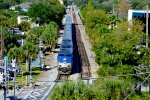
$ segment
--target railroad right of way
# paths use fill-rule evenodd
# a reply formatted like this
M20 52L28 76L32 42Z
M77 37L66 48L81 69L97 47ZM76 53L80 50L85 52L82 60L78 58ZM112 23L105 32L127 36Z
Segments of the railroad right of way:
M84 49L82 53L85 53L82 55L86 54L84 58L82 60L88 61L84 63L87 65L83 65L82 68L82 74L81 72L82 78L86 78L87 76L87 75L92 78L97 78L97 74L96 72L99 66L98 65L97 63L96 65L95 58L95 54L92 50L92 46L90 42L86 33L85 28L82 22L80 15L78 13L77 8L74 4L73 6L74 12L74 16L73 16L76 21L77 25L76 23L77 27L77 33L79 38L80 36L80 38L79 42L80 40L79 46L78 44L79 49ZM89 69L89 74L88 72Z

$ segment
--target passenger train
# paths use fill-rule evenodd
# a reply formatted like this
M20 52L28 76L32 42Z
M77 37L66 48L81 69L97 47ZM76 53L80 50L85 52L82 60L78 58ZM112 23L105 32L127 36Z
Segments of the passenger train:
M67 15L66 18L64 30L64 32L63 36L62 41L59 52L58 53L57 59L58 71L59 74L70 74L72 69L73 57L73 47L72 32L72 20L71 16Z

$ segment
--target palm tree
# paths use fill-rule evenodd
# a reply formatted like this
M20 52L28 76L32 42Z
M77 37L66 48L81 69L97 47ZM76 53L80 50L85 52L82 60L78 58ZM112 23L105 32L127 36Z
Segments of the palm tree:
M9 59L14 59L15 57L17 58L19 55L20 54L19 48L18 47L14 47L10 49L8 53L8 57L9 57ZM17 56L17 57L16 56Z
M9 52L9 49L15 46L19 47L17 46L21 45L17 42L17 37L13 35L10 31L8 27L4 27L3 30L3 36L4 44L5 52L6 54L8 50Z
M22 47L25 53L29 53L26 55L29 57L36 58L38 53L38 49L37 48L34 44L29 42L25 42L25 43Z
M45 41L45 44L48 48L49 46L51 50L52 48L56 42L57 40L57 36L58 26L55 22L51 22L51 23L47 25L44 31L40 37L41 40Z

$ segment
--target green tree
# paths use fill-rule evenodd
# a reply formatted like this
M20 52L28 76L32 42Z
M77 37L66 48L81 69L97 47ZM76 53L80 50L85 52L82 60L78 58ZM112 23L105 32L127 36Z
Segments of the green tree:
M30 58L33 57L31 58L36 58L38 53L38 49L34 44L27 42L25 42L25 43L22 47L24 51L23 53L26 55L26 53L28 57Z
M45 28L46 27L41 26L43 27L37 27L30 29L28 35L26 37L26 41L27 41L34 44L38 44L40 39L39 39L43 32Z
M40 24L49 23L51 21L53 21L60 25L62 24L60 24L64 14L64 7L57 2L59 1L55 1L55 2L50 0L46 1L47 0L44 0L42 1L41 2L36 4L32 4L30 8L29 9L28 13L29 17L30 17L35 21L39 22Z
M8 27L12 29L18 26L17 22L17 18L16 17L12 17L8 19L7 22L6 22Z
M9 26L13 25L11 24L16 25L16 19L14 19L18 17L16 17L17 13L16 12L7 10L0 10L0 25L5 26ZM11 23L10 24L12 25L9 25L9 23L10 21ZM13 24L13 22L14 22L14 23Z
M17 62L20 61L24 61L22 60L26 57L22 55L24 54L23 53L21 48L19 47L12 47L8 52L7 54L9 58L9 59L13 60L16 56L17 60ZM22 56L23 56L23 57L22 58Z
M30 23L25 21L24 21L20 23L19 26L20 30L24 32L27 32L30 28Z
M141 0L143 1L139 0L130 0L131 4L132 4L132 8L135 9L143 9L146 5L150 5L150 1L148 0Z
M89 17L85 17L84 22L85 20L86 31L87 31L90 38L93 44L95 44L98 40L99 42L99 40L98 36L99 37L103 34L107 33L111 30L109 30L107 25L110 23L109 17L107 15L105 11L101 10L89 10L91 11L87 11L86 15L84 15Z
M4 44L5 52L6 54L9 50L11 48L15 46L19 47L17 46L21 45L17 42L17 37L13 35L11 31L10 31L8 27L4 27L3 30L3 36Z
M116 6L115 11L116 15L120 18L126 19L128 15L128 10L131 9L131 5L130 1L124 0L120 0L118 4Z
M57 33L58 27L56 23L55 22L51 22L51 23L47 25L43 33L40 37L41 40L45 41L45 44L48 48L50 45L50 49L52 49L52 48L55 44L57 40Z

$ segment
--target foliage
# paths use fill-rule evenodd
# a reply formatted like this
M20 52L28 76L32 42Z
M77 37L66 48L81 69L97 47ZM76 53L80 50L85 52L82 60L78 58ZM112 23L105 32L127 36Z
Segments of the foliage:
M87 16L89 17L85 17L84 21L85 21L86 30L88 33L89 37L91 37L91 40L93 44L98 41L99 41L99 38L97 37L101 36L101 35L106 33L110 31L107 27L107 24L111 23L110 22L109 18L106 13L105 11L99 10L91 10L87 12L85 16Z
M84 23L87 16L86 13L87 15L88 11L90 11L94 10L93 1L94 0L89 0L88 4L84 7L82 9L81 7L82 17L83 15L82 19Z
M7 10L0 10L0 25L5 26L7 26L11 28L12 26L16 26L17 20L16 21L17 15L17 13L9 10L5 11Z
M61 25L61 21L63 16L64 11L64 7L58 3L57 2L56 0L55 2L52 0L51 2L50 0L46 1L43 0L43 3L41 0L41 3L32 4L30 8L29 9L28 13L29 17L30 17L35 21L36 21L41 24L48 23L51 21L53 21L60 25Z
M30 1L28 0L0 0L0 9L9 9L10 6L16 5L22 3L26 1Z
M140 95L138 94L133 94L130 98L129 96L129 100L149 100L150 98L150 97L149 93L140 93Z
M16 6L15 9L16 11L21 12L21 7L20 6Z
M17 36L14 36L11 31L9 31L8 27L4 27L3 30L3 37L5 49L5 53L11 48L15 46L19 47L17 46L21 45L17 42Z
M137 66L141 64L141 63L145 65L149 65L149 54L147 49L143 48L136 50L138 49L135 49L145 37L143 33L142 34L142 29L139 29L141 28L140 23L139 23L133 27L132 28L130 31L126 31L128 30L128 27L124 27L127 26L127 22L124 23L116 25L118 26L112 33L108 33L104 34L100 37L99 38L100 41L95 45L94 44L94 48L96 55L96 62L104 67L100 69L99 70L98 72L100 76L104 76L119 75L119 74L122 75L134 73L133 67L134 69L136 65ZM138 54L139 50L141 53L142 54ZM129 77L133 79L134 81L134 77ZM139 28L137 28L138 26ZM145 58L146 56L146 60ZM133 22L134 24L134 21Z
M93 84L94 95L95 93L96 95L96 100L99 99L106 100L110 100L108 99L113 100L121 100L125 98L132 90L131 85L130 83L123 80L116 79L110 78L103 78L98 80Z
M8 27L12 29L18 26L17 21L16 15L15 17L12 17L7 20L7 22L6 22Z
M9 50L8 55L10 59L14 59L14 57L17 57L17 60L23 62L25 61L26 56L30 57L34 58L33 59L37 57L38 51L37 47L31 43L28 42L24 42L26 43L22 46L20 47L14 47Z
M88 1L86 0L74 0L75 5L76 5L81 9L83 9L88 3Z
M10 6L10 4L6 3L1 2L3 3L1 3L0 1L0 9L8 9Z
M56 43L57 37L57 33L58 27L56 23L54 22L50 22L52 23L49 23L46 27L44 31L40 37L40 40L42 40L46 43L44 44L51 47Z
M50 100L92 100L90 99L94 98L93 92L89 87L88 88L86 84L83 84L85 83L81 81L73 82L65 81L67 82L63 82L62 84L56 86L53 91L50 97Z
M63 2L66 7L71 4L71 0L63 0Z
M132 8L135 9L143 9L146 5L150 5L150 1L148 0L141 0L143 1L139 0L130 0L132 5Z
M30 28L30 23L25 21L21 22L19 25L19 29L24 32L29 30Z
M97 71L100 78L103 77L103 79L102 83L106 84L104 81L109 77L113 76L114 77L125 80L121 83L116 80L117 84L122 84L125 82L129 82L129 81L133 84L137 82L138 81L143 81L143 79L147 76L145 75L139 75L131 76L127 74L138 74L138 72L134 69L137 69L137 65L138 66L142 64L146 66L150 65L150 56L149 54L150 50L145 48L143 45L145 45L145 40L146 36L143 32L144 25L141 21L135 20L133 20L129 22L127 22L125 16L127 16L127 10L131 7L131 3L125 0L94 0L94 1L99 1L100 5L105 5L106 3L105 2L115 1L114 4L114 9L115 13L111 15L109 13L111 10L104 7L106 11L102 11L101 8L95 8L95 6L94 2L92 4L92 0L90 0L87 6L82 9L83 21L86 27L86 31L93 45L93 49L96 55L96 62L101 66ZM130 89L122 92L120 92L118 88L115 91L116 86L112 87L113 91L112 93L109 88L108 90L108 87L104 85L105 87L104 89L100 89L102 88L103 84L97 83L96 85L100 84L100 88L99 89L93 92L99 91L98 90L102 90L105 94L103 94L99 92L99 97L106 99L121 100L131 92L131 85L132 84L128 85ZM134 93L135 97L137 97L141 98L142 97L138 94ZM109 29L110 25L114 25L113 28ZM113 80L108 82L114 84ZM140 70L140 72L145 72L144 70ZM124 19L126 20L119 20L120 18ZM114 15L116 14L117 16Z
M120 0L116 6L115 11L116 14L119 18L126 19L128 15L128 10L131 9L131 5L130 1L124 0Z
M38 48L33 44L28 42L24 42L26 43L22 46L22 48L24 52L23 51L24 55L26 55L31 58L32 56L32 58L36 58L38 53Z
M9 59L13 59L18 56L18 54L22 53L20 51L19 53L19 48L17 47L13 47L15 48L12 48L9 50L8 55Z
M26 41L27 41L34 44L38 44L39 42L39 38L42 34L45 28L46 27L41 26L39 27L37 27L30 29L28 35L26 37Z
M88 85L86 84L82 81L75 81L77 82L67 81L56 85L56 86L53 90L51 95L50 96L50 100L109 100L107 99L115 100L119 100L125 98L132 90L130 86L131 86L131 84L122 80L117 79L113 79L109 78L110 79L106 79L98 80L94 83L92 85Z

